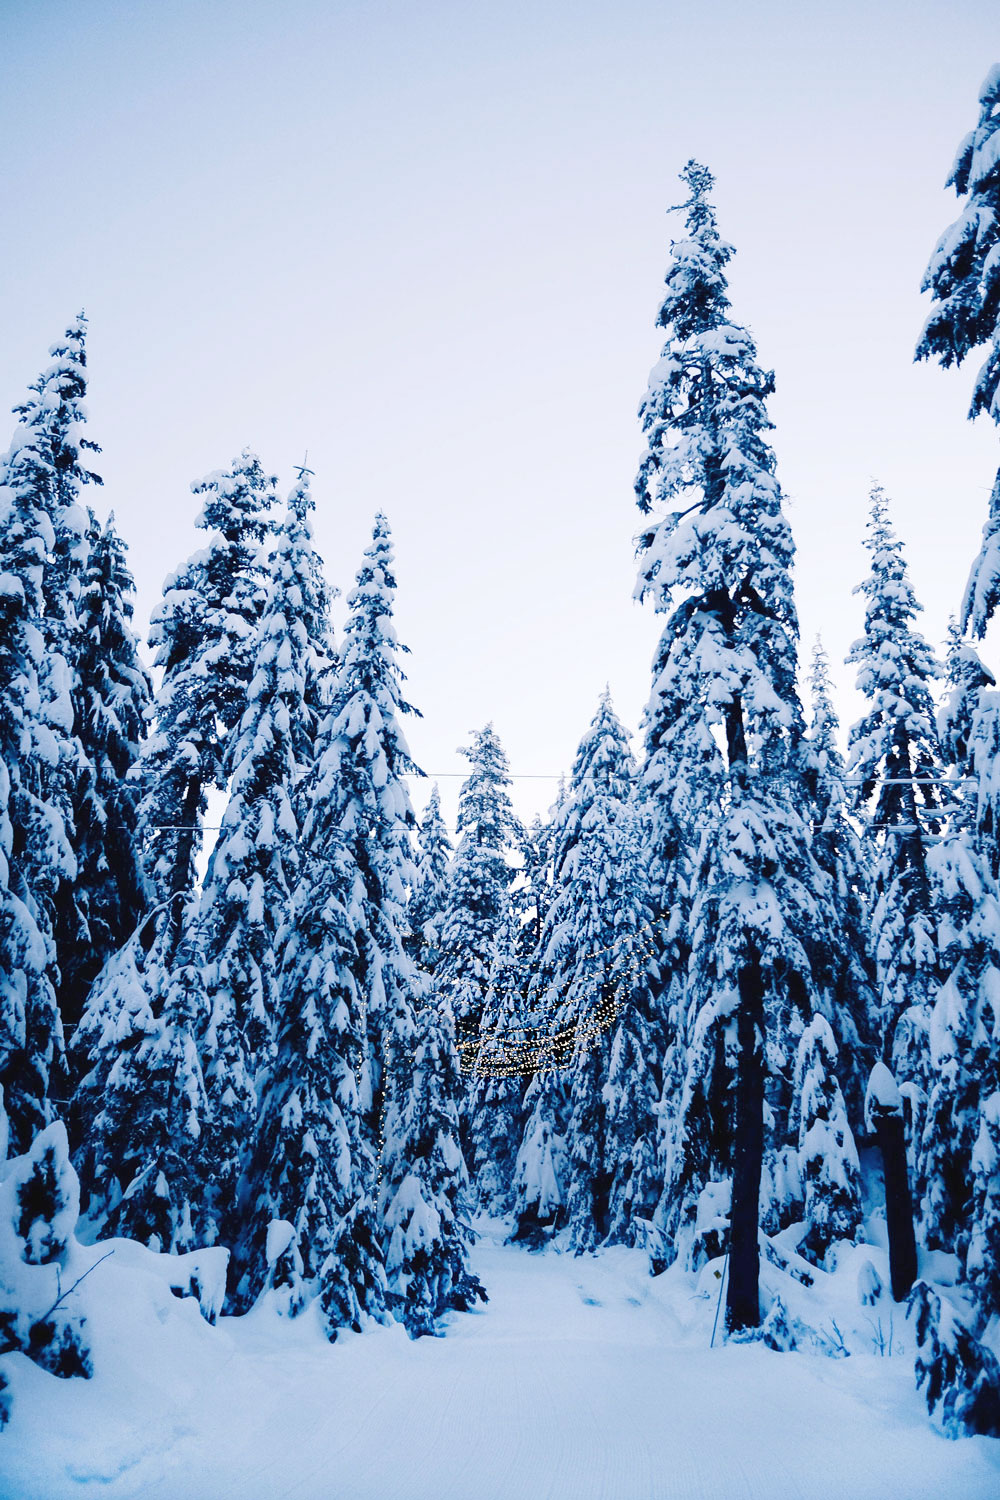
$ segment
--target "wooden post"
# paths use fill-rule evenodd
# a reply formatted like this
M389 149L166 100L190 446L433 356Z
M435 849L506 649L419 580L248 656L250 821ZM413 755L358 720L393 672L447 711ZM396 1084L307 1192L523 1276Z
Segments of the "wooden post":
M875 1133L882 1157L884 1178L891 1289L895 1301L902 1302L908 1297L917 1275L917 1256L911 1195L909 1186L902 1099L893 1077L885 1063L878 1062L870 1075L865 1104L866 1123Z
M763 980L759 952L752 946L748 951L739 975L739 1007L737 1017L738 1055L734 1133L733 1180L730 1225L729 1276L726 1306L726 1327L729 1332L760 1326L759 1280L759 1201L763 1151L764 1068L763 1063Z

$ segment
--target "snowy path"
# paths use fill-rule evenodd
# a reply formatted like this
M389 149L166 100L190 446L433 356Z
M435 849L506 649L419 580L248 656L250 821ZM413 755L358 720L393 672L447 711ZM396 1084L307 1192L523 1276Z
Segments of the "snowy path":
M679 1279L647 1277L642 1255L620 1250L599 1257L537 1256L483 1242L474 1257L492 1298L483 1311L455 1319L447 1339L411 1342L396 1328L325 1344L307 1318L292 1326L259 1316L207 1328L191 1304L168 1303L144 1331L136 1322L136 1305L92 1320L99 1374L92 1382L56 1382L31 1368L21 1371L14 1424L0 1440L0 1493L4 1500L48 1500L99 1495L109 1500L471 1500L892 1500L994 1500L1000 1492L1000 1444L981 1439L950 1444L927 1428L908 1358L878 1360L861 1349L848 1361L740 1347L707 1350L712 1308Z

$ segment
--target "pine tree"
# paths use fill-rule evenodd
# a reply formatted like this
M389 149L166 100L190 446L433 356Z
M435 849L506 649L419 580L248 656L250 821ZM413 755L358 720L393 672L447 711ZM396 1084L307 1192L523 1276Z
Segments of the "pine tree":
M69 1158L65 1128L58 1120L39 1133L26 1153L6 1162L0 1186L0 1353L21 1352L45 1370L61 1378L89 1377L94 1373L83 1321L64 1295L59 1295L78 1219L79 1189ZM0 1378L0 1430L10 1417L10 1407L4 1393L6 1381ZM6 1116L0 1091L0 1140L6 1135Z
M560 803L552 830L553 890L533 963L528 1002L539 1026L567 1039L530 1084L524 1103L528 1118L518 1161L516 1210L521 1238L568 1223L575 1248L591 1249L614 1229L614 1238L632 1240L632 1215L652 1212L658 1195L653 1176L655 1108L660 1090L663 1038L655 1016L646 957L652 943L651 916L645 897L647 877L632 807L636 770L626 735L605 690L594 718L578 749L568 787ZM548 1161L560 1163L560 1172L549 1170Z
M433 972L439 955L440 932L452 846L442 817L439 790L435 783L419 828L414 875L408 910L409 932L408 949L420 968Z
M410 837L416 826L405 777L422 774L412 759L399 721L404 714L416 712L402 697L403 674L397 658L409 649L397 641L393 623L395 588L391 534L385 517L379 514L354 587L347 600L349 612L320 765L320 795L330 798L330 813L347 840L364 886L363 920L359 937L360 966L357 972L367 1018L368 1044L364 1097L370 1129L376 1130L382 1089L383 1049L393 1016L411 1009L420 988L415 967L405 949L407 893L414 879Z
M267 533L276 482L265 475L258 458L245 450L226 471L216 471L191 488L205 499L196 524L210 533L209 545L165 582L163 599L153 615L150 637L163 678L155 703L155 724L137 770L142 794L137 818L147 866L157 900L174 902L168 917L175 939L179 936L179 911L192 885L207 790L225 787L227 774L226 737L243 715L251 673L255 629L265 602L265 577L261 545Z
M304 703L301 718L293 727L296 761L302 768L311 764L315 755L315 742L327 709L332 680L338 663L330 612L339 590L326 579L323 562L314 545L311 516L315 506L309 483L310 470L302 466L288 499L288 512L284 525L288 558L287 571L290 611L300 623L301 634L306 642L304 659L305 671Z
M794 1088L798 1123L799 1170L804 1190L804 1208L808 1229L800 1248L820 1262L835 1241L855 1238L861 1221L860 1165L837 1075L838 1051L832 1030L824 1015L815 1015L799 1041Z
M653 1220L663 1185L658 1143L660 1105L664 1087L664 1068L671 1022L664 1002L668 995L658 963L659 949L653 911L646 894L648 871L643 824L635 804L628 808L620 831L618 877L621 903L606 983L620 1015L612 1035L603 1090L606 1173L609 1181L606 1243L635 1244L640 1223ZM571 1118L570 1137L572 1155L574 1132Z
M927 318L916 352L916 359L936 358L945 368L961 363L973 349L988 345L987 359L977 375L969 417L985 411L1000 423L1000 405L996 399L1000 382L1000 256L1000 154L997 143L1000 126L1000 65L992 66L979 92L980 117L976 127L963 139L945 185L954 187L957 197L967 199L958 218L940 237L925 272L920 290L930 292L935 305ZM992 584L985 593L987 613L991 613L998 600Z
M366 1073L361 1076L364 1125L374 1142L387 1192L377 1205L380 1246L389 1272L389 1297L395 1311L414 1331L447 1306L461 1305L465 1283L463 1233L455 1215L461 1188L456 1165L462 1154L449 1120L457 1107L458 1072L443 1065L434 1086L414 1079L414 1044L432 1046L432 1035L418 1030L415 1014L424 1002L425 984L407 950L407 895L415 878L410 839L416 824L404 778L419 772L410 755L400 724L401 715L414 711L403 698L399 654L407 649L397 641L393 625L395 582L389 525L380 513L348 604L349 612L332 701L330 734L320 764L321 785L361 876L363 924L358 934L358 975L367 1032ZM412 1192L419 1179L421 1201L439 1229L440 1240L422 1244L430 1259L409 1262L406 1246L410 1209L420 1218ZM444 1177L434 1167L422 1174L418 1161L429 1140L436 1140ZM435 1049L445 1043L439 1032Z
M203 888L200 919L212 1018L202 1047L209 1100L217 1214L230 1235L236 1235L236 1196L244 1144L256 1116L253 1076L269 1061L277 1012L277 973L280 962L279 934L287 929L290 900L298 875L297 787L314 754L316 704L309 703L310 685L317 682L319 658L314 642L327 634L328 595L311 538L308 516L312 503L305 471L289 497L288 510L270 560L267 601L255 632L247 708L232 734L227 758L232 767L227 803Z
M608 816L608 798L621 806L631 801L638 772L626 731L613 707L610 692L607 686L600 696L597 712L577 748L568 786L561 789L548 839L552 849L551 858L554 883L562 881L565 862L584 836L594 817L593 808L599 807L598 818Z
M877 485L872 492L871 516L865 545L871 556L871 573L857 589L867 599L864 635L852 647L848 660L858 666L857 686L871 706L849 733L849 774L857 781L856 806L871 804L878 856L873 875L873 938L881 995L883 1048L885 1059L901 1079L921 1083L929 1008L943 976L937 950L933 894L927 868L925 833L939 833L941 763L931 686L939 673L930 648L912 626L919 607L910 584L901 544L890 528L885 494Z
M515 904L511 902L503 925L495 935L483 1011L484 1020L479 1033L468 1033L459 1045L467 1103L469 1153L476 1201L482 1210L500 1217L514 1210L516 1169L525 1123L525 1095L531 1071L533 1031L526 1024L528 972L526 957L521 945L521 927Z
M933 358L946 368L962 363L973 350L986 346L989 353L975 381L969 415L971 419L984 412L1000 423L1000 253L1000 151L1000 64L992 66L979 92L980 118L975 128L963 139L946 182L964 201L960 215L939 239L925 272L920 290L931 293L933 304L917 346L916 360ZM991 496L981 547L971 571L961 609L961 626L981 639L1000 600L1000 471Z
M943 752L950 765L945 835L928 851L927 862L933 892L942 973L948 976L937 992L929 1014L926 1101L916 1152L916 1182L921 1201L921 1228L926 1245L957 1254L978 1294L979 1315L985 1320L1000 1303L1000 1231L991 1199L992 1145L990 1123L1000 1101L1000 1075L994 1043L1000 1021L1000 901L990 857L994 811L989 793L997 760L998 699L991 674L952 625L946 666L949 690L938 721Z
M525 833L519 905L524 914L522 940L526 949L537 945L551 896L551 826L536 814Z
M799 752L803 729L795 686L797 623L791 588L792 541L783 513L765 404L774 379L759 366L752 336L732 321L725 272L733 251L718 235L708 170L692 161L685 169L687 237L673 245L659 321L668 338L639 413L648 444L635 485L640 509L650 519L640 539L640 593L669 616L654 668L654 693L646 719L646 740L661 769L648 792L659 827L653 843L672 854L665 832L675 819L678 794L688 804L679 811L703 832L692 875L687 986L667 1078L678 1091L664 1144L665 1192L657 1217L670 1242L691 1222L703 1184L733 1174L727 1324L732 1332L759 1324L759 1211L765 1154L786 1146L793 1103L788 1075L799 1039L814 1010L817 995L805 942L827 916L830 883L813 860L799 806Z
M82 748L73 733L72 650L86 520L78 501L80 487L101 480L85 467L82 453L97 446L81 436L86 386L85 321L81 315L51 351L52 361L15 411L20 423L0 466L0 658L4 688L0 712L0 1081L6 1089L15 1149L26 1149L35 1132L52 1117L48 1102L52 1075L63 1067L63 1034L56 996L60 981L55 938L56 924L75 946L85 941L86 927L74 894L73 791L82 767Z
M163 926L147 953L138 934L106 966L91 992L76 1035L74 1053L80 1080L73 1103L80 1137L76 1158L92 1218L101 1224L104 1235L126 1235L163 1251L184 1251L217 1238L205 1131L208 1109L199 1045L209 1020L196 900L190 900L183 912L176 941Z
M880 1018L874 959L869 940L871 924L870 851L854 828L849 812L853 802L846 785L846 772L837 742L839 723L833 704L828 659L818 638L814 647L810 677L812 716L802 755L802 776L812 823L812 852L819 866L829 878L833 920L809 935L810 958L820 991L819 1008L832 1028L839 1056L838 1074L853 1127L863 1121L863 1099L879 1033Z
M360 874L314 770L307 785L309 813L303 832L302 862L283 954L275 1055L260 1080L260 1104L243 1194L244 1233L235 1305L246 1308L265 1286L268 1272L267 1241L269 1223L282 1220L293 1226L294 1255L285 1259L288 1311L295 1316L313 1296L319 1296L332 1338L340 1327L361 1328L364 1315L384 1318L385 1276L375 1232L374 1148L363 1127L360 1086L367 1043L363 1000L355 974L364 898Z
M914 1318L917 1344L916 1375L918 1389L923 1388L929 1414L944 1435L951 1438L975 1434L1000 1437L1000 1363L991 1349L978 1342L957 1317L953 1308L924 1281L919 1281L914 1289L907 1312Z
M135 837L137 790L129 775L144 739L152 687L131 628L134 584L127 566L125 546L115 531L113 515L102 529L91 512L88 534L89 551L77 608L79 627L75 653L74 723L83 751L83 769L74 789L74 849L77 866L77 898L86 927L86 945L60 948L61 1008L65 1023L78 1021L88 989L105 962L128 938L148 905L148 894Z
M413 1337L438 1332L441 1318L450 1310L468 1310L478 1299L487 1300L480 1283L468 1270L469 1180L459 1141L458 1101L463 1093L450 1008L431 993L416 1015L411 1032L396 1027L389 1047L388 1070L402 1085L396 1092L397 1107L386 1119L380 1207L386 1269L388 1306Z
M953 629L947 665L951 692L940 719L942 741L955 778L946 836L931 860L942 913L942 957L949 974L931 1015L932 1085L920 1148L926 1234L931 1241L957 1250L977 1295L977 1316L984 1324L1000 1307L1000 1224L995 1183L1000 1111L1000 1073L996 1052L1000 836L1000 698L992 675ZM961 144L948 180L964 203L958 219L945 232L932 255L922 284L934 302L917 349L917 358L934 358L947 368L984 345L988 353L974 385L969 417L985 412L1000 422L1000 260L996 251L1000 240L1000 65L992 67L979 92L979 122ZM981 640L1000 602L1000 473L991 495L981 547L972 567L961 609L961 627Z
M81 313L50 352L54 364L36 381L26 402L16 409L23 423L32 425L32 442L18 453L19 469L27 453L34 454L34 482L52 525L52 542L43 575L45 657L39 679L44 711L58 748L45 777L45 799L63 821L74 853L74 875L60 882L54 893L52 916L58 974L56 986L63 1020L74 1008L73 985L67 997L66 974L80 961L87 962L93 940L88 928L85 872L77 867L74 815L81 796L80 785L91 773L75 722L80 636L79 607L88 552L88 514L81 500L81 489L88 484L100 485L103 480L84 465L83 452L101 452L95 441L80 436L86 419L86 319Z
M460 1038L474 1036L480 1029L498 935L506 930L514 873L509 857L522 841L524 834L510 804L508 762L491 723L473 736L472 746L461 751L470 761L472 769L460 792L457 825L459 840L449 874L440 938L440 957L437 970L437 982L452 1006Z

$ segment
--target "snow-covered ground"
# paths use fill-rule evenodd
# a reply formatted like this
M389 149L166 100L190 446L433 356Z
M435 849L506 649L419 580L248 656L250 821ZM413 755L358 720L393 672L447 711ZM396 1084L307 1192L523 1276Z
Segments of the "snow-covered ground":
M676 1270L651 1280L642 1253L618 1249L582 1258L551 1252L535 1256L484 1236L472 1257L492 1300L477 1313L454 1317L447 1338L411 1342L400 1328L378 1329L328 1345L308 1313L291 1325L267 1309L209 1327L193 1300L178 1300L137 1254L111 1257L82 1286L96 1373L92 1380L59 1381L16 1355L9 1360L15 1403L12 1424L0 1438L0 1494L7 1500L58 1500L98 1495L110 1500L560 1500L995 1500L1000 1492L1000 1443L981 1438L950 1443L932 1431L913 1383L910 1332L894 1309L891 1355L874 1353L879 1326L888 1334L890 1303L864 1308L857 1298L858 1271L868 1257L887 1281L881 1252L867 1245L853 1251L807 1295L818 1335L835 1339L834 1319L851 1357L733 1345L709 1349L718 1280L710 1264L696 1284ZM801 1315L806 1295L785 1273L768 1266L764 1282Z

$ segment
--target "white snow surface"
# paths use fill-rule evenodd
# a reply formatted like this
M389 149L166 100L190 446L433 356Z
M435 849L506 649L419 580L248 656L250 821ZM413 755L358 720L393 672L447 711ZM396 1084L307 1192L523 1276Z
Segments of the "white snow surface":
M622 1248L584 1257L506 1247L495 1233L483 1235L472 1256L492 1300L478 1312L453 1316L446 1338L411 1341L398 1325L326 1342L311 1309L291 1323L266 1304L245 1317L204 1322L193 1299L177 1300L143 1265L102 1264L79 1289L94 1358L94 1379L57 1380L17 1354L3 1361L15 1398L11 1424L0 1439L0 1492L6 1500L60 1500L100 1495L107 1500L503 1500L914 1500L994 1500L1000 1490L1000 1443L981 1438L950 1442L933 1432L913 1381L912 1332L883 1293L872 1307L858 1303L858 1271L869 1260L888 1285L884 1251L873 1244L842 1248L835 1272L819 1271L810 1292L768 1260L763 1277L766 1294L779 1293L792 1322L807 1316L824 1339L835 1321L851 1357L732 1344L709 1349L720 1266L709 1262L695 1279L676 1268L652 1280L643 1253ZM871 1329L893 1309L892 1356L876 1357Z

